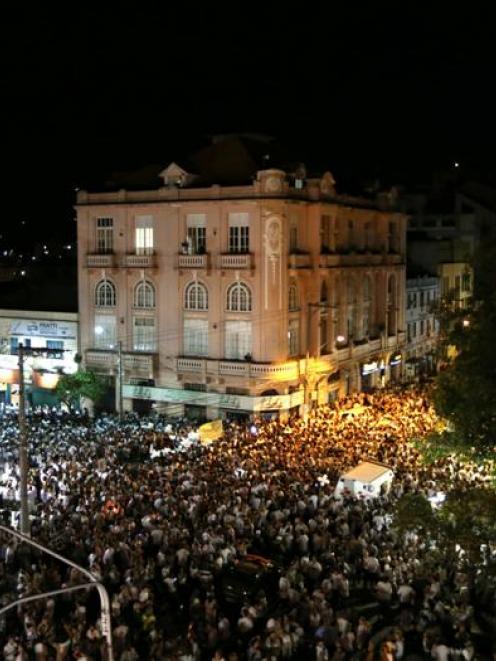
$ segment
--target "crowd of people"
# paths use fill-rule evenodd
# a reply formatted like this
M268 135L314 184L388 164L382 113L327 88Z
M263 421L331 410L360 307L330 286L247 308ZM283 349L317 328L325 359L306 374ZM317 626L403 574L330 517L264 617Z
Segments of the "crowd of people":
M321 661L423 658L471 660L477 658L480 633L471 568L432 563L428 544L418 536L401 537L392 525L395 503L405 493L431 494L485 483L490 477L487 469L446 458L429 466L423 463L413 439L425 437L439 422L423 391L413 388L404 391L357 394L312 411L309 418L225 424L222 438L206 446L198 442L195 428L186 421L173 422L154 415L145 421L130 413L123 422L110 415L93 420L82 414L33 411L29 417L31 537L86 568L107 587L111 601L114 654L117 660L158 659L253 661L306 658ZM80 591L69 595L36 601L0 616L0 646L5 660L105 659L98 598L94 591ZM0 536L0 597L2 606L20 597L83 583L81 574L4 536ZM225 602L219 588L219 576L252 552L274 560L280 571L274 594L262 589L237 608ZM396 474L390 490L377 498L333 497L338 476L367 457L389 465ZM8 507L18 499L17 447L19 430L15 416L6 412L0 420L0 500L8 523Z

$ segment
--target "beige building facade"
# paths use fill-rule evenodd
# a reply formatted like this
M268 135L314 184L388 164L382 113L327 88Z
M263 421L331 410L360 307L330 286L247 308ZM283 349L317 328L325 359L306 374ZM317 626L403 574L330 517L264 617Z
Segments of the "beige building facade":
M160 173L161 181L157 189L78 193L77 204L80 333L83 362L89 368L115 377L121 348L122 394L125 409L138 408L148 401L163 412L178 413L185 411L211 418L239 413L257 415L287 414L351 391L377 386L401 377L405 339L405 252L406 216L392 211L386 197L375 201L339 196L330 172L314 179L299 178L279 169L258 170L248 185L205 185L174 162Z

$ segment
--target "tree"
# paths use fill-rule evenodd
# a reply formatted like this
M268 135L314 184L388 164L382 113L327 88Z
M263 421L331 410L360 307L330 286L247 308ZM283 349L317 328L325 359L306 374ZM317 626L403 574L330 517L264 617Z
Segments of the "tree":
M478 255L475 263L477 276L474 289L474 295L468 308L458 309L448 306L442 317L441 351L448 352L448 347L454 347L453 357L438 374L433 394L436 411L451 422L459 438L468 445L484 450L496 445L496 352L495 347L496 327L496 245L493 241L487 243Z
M436 553L440 553L451 562L462 559L475 569L484 565L486 571L495 572L494 563L490 562L490 550L496 543L496 491L492 488L476 488L468 489L455 489L447 493L445 499L438 508L434 508L425 496L409 493L398 500L394 518L394 527L401 536L410 531L418 534L436 549Z
M106 390L106 385L103 378L91 371L81 370L73 374L62 375L58 383L56 389L56 393L60 400L71 408L79 405L80 397L86 397L96 403L102 399Z

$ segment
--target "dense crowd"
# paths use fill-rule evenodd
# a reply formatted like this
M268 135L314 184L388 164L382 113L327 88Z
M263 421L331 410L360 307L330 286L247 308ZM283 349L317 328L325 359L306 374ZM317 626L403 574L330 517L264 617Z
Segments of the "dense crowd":
M420 390L358 394L312 411L308 420L264 421L225 424L223 438L208 445L199 444L195 430L186 421L172 422L155 416L144 421L131 414L122 422L108 415L93 421L82 415L59 412L32 412L29 419L31 536L93 572L110 593L115 658L121 661L159 659L255 661L297 658L325 660L426 658L471 660L477 657L478 620L471 573L465 566L431 565L427 544L414 534L401 539L391 524L395 501L404 493L433 493L485 483L490 478L487 470L449 458L428 466L422 463L411 439L424 437L437 425L436 415ZM0 648L6 661L26 659L101 659L104 655L98 598L91 590L33 603L0 616ZM84 582L79 573L4 537L0 537L0 592L2 605L23 596ZM274 560L281 569L274 595L263 589L238 609L226 605L218 589L220 575L252 551ZM333 497L338 476L367 457L390 465L396 474L391 489L377 498ZM14 414L6 413L0 419L0 496L4 509L18 498L17 450L18 428Z

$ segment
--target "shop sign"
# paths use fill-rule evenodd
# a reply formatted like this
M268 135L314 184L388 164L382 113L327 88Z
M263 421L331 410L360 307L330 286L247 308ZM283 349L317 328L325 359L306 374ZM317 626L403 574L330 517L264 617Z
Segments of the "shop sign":
M34 337L67 338L76 339L76 323L63 323L55 321L18 320L17 320L11 321L11 335L16 336Z
M392 355L390 361L390 365L393 366L400 364L402 361L402 356L401 352L399 352Z

